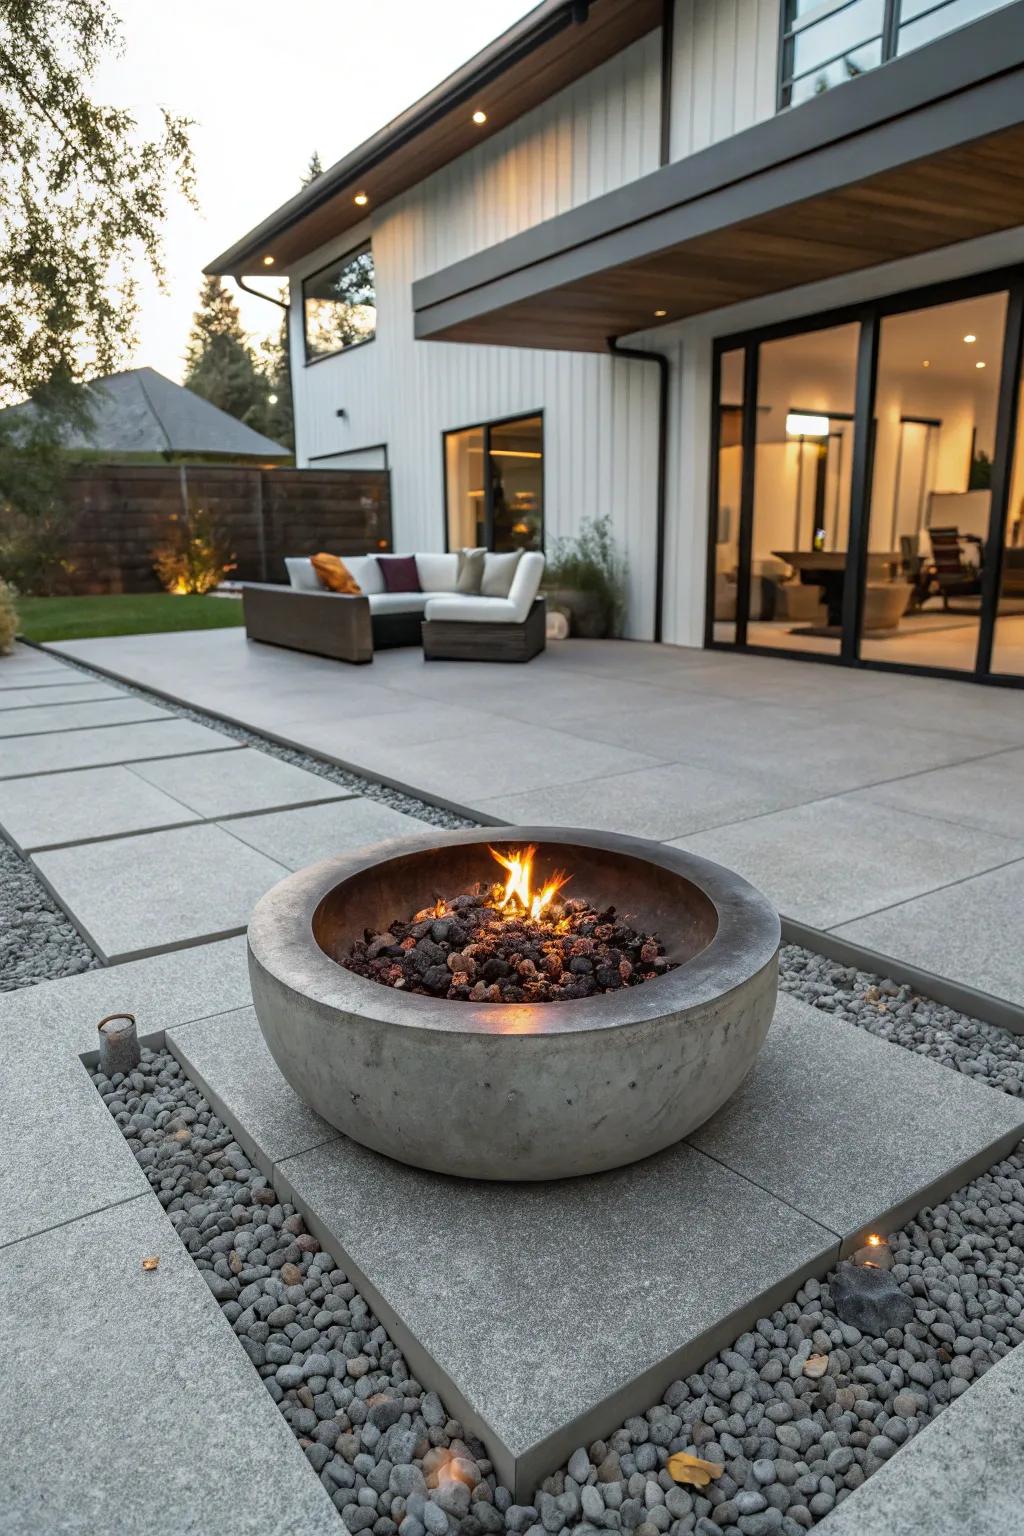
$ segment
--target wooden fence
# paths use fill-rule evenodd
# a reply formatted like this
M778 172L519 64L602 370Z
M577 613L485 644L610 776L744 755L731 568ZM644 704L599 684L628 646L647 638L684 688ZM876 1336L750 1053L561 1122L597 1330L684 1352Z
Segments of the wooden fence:
M391 548L392 536L389 473L385 470L321 470L197 465L186 468L185 491L192 507L208 510L224 533L237 565L231 579L286 581L284 557L326 551L356 554ZM68 595L160 591L153 565L154 551L168 540L184 503L181 467L174 465L85 465L73 468L65 489L74 516L66 544L67 571L55 590Z

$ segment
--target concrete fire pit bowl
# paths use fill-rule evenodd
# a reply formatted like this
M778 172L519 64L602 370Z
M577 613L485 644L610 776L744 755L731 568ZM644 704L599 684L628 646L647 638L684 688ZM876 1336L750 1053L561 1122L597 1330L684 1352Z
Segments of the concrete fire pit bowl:
M257 905L248 930L250 979L260 1028L281 1071L303 1100L342 1132L379 1153L436 1172L488 1180L538 1180L597 1173L647 1157L691 1133L735 1091L753 1063L769 1028L776 1003L780 920L764 897L739 876L713 863L658 843L587 830L501 827L466 830L374 845L299 871L272 888ZM356 940L496 872L488 845L505 849L536 843L538 865L569 869L576 889L600 907L611 905L661 940L677 968L641 984L578 1000L534 1004L461 1002L396 990L355 974L339 963Z

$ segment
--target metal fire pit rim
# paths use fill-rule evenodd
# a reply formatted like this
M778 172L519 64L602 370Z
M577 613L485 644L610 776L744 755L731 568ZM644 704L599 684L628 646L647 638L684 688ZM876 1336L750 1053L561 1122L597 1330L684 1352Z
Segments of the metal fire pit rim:
M764 896L740 875L698 855L654 841L602 830L559 826L500 826L439 830L431 827L422 835L382 841L320 861L286 877L263 896L255 908L248 929L249 960L281 985L322 1006L385 1024L446 1034L485 1035L519 1043L554 1035L616 1030L723 999L775 960L781 940L780 917ZM718 920L716 933L705 949L676 969L644 984L586 998L538 1003L480 1003L439 998L389 988L350 971L319 948L311 922L320 902L338 885L377 866L408 855L452 846L490 844L545 843L585 846L653 863L691 882L713 903Z

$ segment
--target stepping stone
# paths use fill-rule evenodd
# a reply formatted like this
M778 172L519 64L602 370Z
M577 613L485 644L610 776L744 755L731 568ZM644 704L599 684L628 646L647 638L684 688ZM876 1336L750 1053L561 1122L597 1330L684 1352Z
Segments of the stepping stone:
M258 749L241 747L229 763L198 756L183 760L147 763L134 770L141 778L174 797L205 818L228 816L238 813L348 797L353 793L326 778L306 771Z
M782 993L765 1045L736 1095L690 1137L691 1144L837 1233L845 1254L854 1251L865 1232L894 1230L923 1206L963 1185L1008 1152L1024 1134L1024 1103Z
M4 1362L4 1389L0 1397L0 1437L18 1452L6 1459L1 1499L4 1536L46 1536L202 1533L248 1536L272 1532L335 1536L344 1531L339 1515L152 1193L0 1250L0 1294L17 1301L0 1312L0 1354ZM147 1274L140 1261L159 1255L159 1268Z
M226 827L234 835L295 871L321 859L383 840L422 834L426 825L422 820L404 814L381 802L364 798L353 798L326 804L231 820Z
M169 717L165 719L128 725L103 727L0 741L0 779L37 774L49 774L78 768L204 753L238 750L238 744L231 738L209 728L181 718Z
M67 703L81 703L126 697L123 692L111 684L90 681L83 675L81 683L69 682L55 678L51 686L27 686L19 688L0 689L0 712L44 705L51 706Z
M48 851L34 855L32 861L51 891L101 958L108 964L243 932L258 898L287 873L283 867L213 825L202 824Z
M199 819L197 813L149 784L123 765L8 780L0 797L0 823L9 838L21 852L60 847L84 841L185 824Z
M172 718L167 710L155 704L128 695L101 701L55 703L52 707L41 705L30 710L7 710L0 714L0 738L69 732L92 727L110 727L144 721Z

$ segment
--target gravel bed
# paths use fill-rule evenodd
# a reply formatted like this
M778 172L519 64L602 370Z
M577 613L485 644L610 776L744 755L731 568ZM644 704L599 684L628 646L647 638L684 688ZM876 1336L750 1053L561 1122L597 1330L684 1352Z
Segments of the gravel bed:
M1024 1037L966 1015L913 991L910 987L844 965L797 946L784 946L780 955L780 988L873 1034L1015 1096L1024 1095Z
M833 1292L838 1271L806 1283L793 1298L684 1381L673 1382L659 1403L603 1440L581 1448L521 1506L497 1483L485 1449L412 1377L399 1351L336 1263L306 1232L300 1212L276 1196L169 1052L143 1052L142 1066L128 1078L92 1076L166 1211L350 1530L381 1536L499 1536L596 1536L603 1530L644 1536L798 1536L829 1512L1014 1346L1024 1341L1024 1147L891 1235L894 1281L913 1307L912 1320L872 1338L839 1317ZM665 1468L677 1450L723 1464L724 1472L703 1489L679 1486Z
M48 980L72 975L98 967L101 962L48 892L31 867L0 833L0 992L15 990Z

